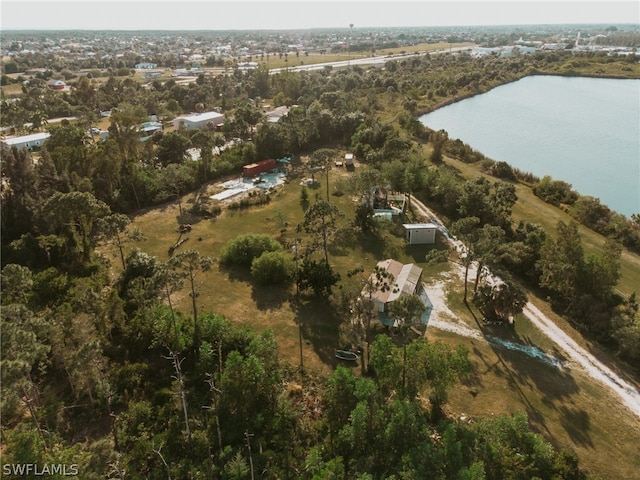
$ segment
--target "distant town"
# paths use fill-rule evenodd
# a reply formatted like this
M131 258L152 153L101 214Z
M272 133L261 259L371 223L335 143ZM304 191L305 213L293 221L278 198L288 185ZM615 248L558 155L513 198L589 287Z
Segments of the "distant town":
M124 68L145 71L145 78L154 78L163 74L165 69L171 69L174 76L198 75L212 68L256 68L259 62L271 62L285 58L290 66L307 64L309 55L350 55L354 57L373 56L388 49L409 49L420 44L468 44L473 47L473 55L497 54L503 56L532 53L539 50L569 50L579 52L605 52L618 55L638 54L636 45L630 45L629 40L638 30L638 25L631 24L622 26L584 25L556 26L389 28L358 28L276 31L202 31L180 32L154 31L39 31L6 31L2 33L2 73L7 75L20 74L27 76L47 74L52 78L67 81L96 69L117 72Z

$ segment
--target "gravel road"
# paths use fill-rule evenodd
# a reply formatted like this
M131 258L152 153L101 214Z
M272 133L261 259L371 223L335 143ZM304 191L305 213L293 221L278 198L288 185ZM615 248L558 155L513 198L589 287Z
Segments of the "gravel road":
M602 384L618 397L623 405L640 417L640 392L628 382L605 365L592 354L579 345L566 333L532 303L528 302L524 308L523 313L531 322L536 327L562 350L571 364L577 366L585 372L588 376ZM457 324L454 314L445 306L436 307L436 303L446 302L443 293L440 297L433 286L427 292L434 305L434 321L429 320L429 326L453 331L462 335L477 338L476 332ZM440 226L452 246L460 252L464 251L464 245L454 238L449 236L444 226L434 213L421 202L412 196L411 203L414 209L428 221ZM464 273L463 269L455 269L460 273ZM490 278L494 280L500 280L495 277Z

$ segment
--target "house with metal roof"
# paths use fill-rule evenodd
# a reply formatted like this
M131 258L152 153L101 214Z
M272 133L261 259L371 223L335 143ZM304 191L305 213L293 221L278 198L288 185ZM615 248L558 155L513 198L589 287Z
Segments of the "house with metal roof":
M177 131L182 125L188 130L192 130L208 128L216 129L224 122L224 115L214 111L206 112L176 117L173 121L174 127Z
M15 147L19 149L26 148L31 151L35 148L40 148L44 143L50 136L50 132L41 132L28 135L3 139L2 142L9 147Z
M395 326L395 319L389 315L389 308L392 303L403 295L418 295L425 305L426 310L422 318L422 323L427 324L433 306L426 293L422 283L422 275L423 269L415 264L404 264L392 259L388 259L377 262L377 270L388 273L391 281L379 281L375 272L371 274L369 283L374 285L379 284L378 289L370 295L375 309L378 313L378 318L380 322L388 326ZM369 293L363 290L362 295L364 298L368 298Z

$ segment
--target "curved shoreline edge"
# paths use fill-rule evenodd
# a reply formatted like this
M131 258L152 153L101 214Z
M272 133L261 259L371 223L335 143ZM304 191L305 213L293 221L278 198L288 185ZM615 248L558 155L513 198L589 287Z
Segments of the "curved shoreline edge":
M542 76L554 77L577 78L607 79L616 80L631 80L640 81L640 76L603 75L591 74L586 74L539 72L528 73L520 77L500 83L488 89L474 93L469 93L451 98L438 103L431 107L418 108L414 113L414 117L418 120L423 116L434 112L440 109L474 97L488 93L496 88L514 83L529 77ZM519 178L519 174L529 175L533 178L539 179L547 176L553 180L567 181L563 179L553 177L550 175L537 175L513 166L508 161L506 162L516 175L518 184L532 188L533 184L524 180ZM602 202L600 198L574 190L578 195L578 197L592 197L597 199L603 207L609 210L612 214L624 216L629 221L632 216L621 213ZM469 147L473 151L479 153L485 159L494 162L498 162L460 139L451 137L450 141L459 140ZM446 129L434 130L427 126L422 124L430 132L443 131L448 135ZM457 160L462 161L470 165L477 165L478 162L466 162L461 158L451 157ZM640 214L639 210L633 214ZM587 225L584 226L591 228Z

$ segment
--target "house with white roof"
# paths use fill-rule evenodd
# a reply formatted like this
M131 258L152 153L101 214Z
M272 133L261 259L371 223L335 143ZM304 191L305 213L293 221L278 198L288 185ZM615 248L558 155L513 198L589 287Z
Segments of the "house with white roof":
M216 129L224 122L224 115L214 111L206 112L176 117L173 121L174 128L177 130L183 126L188 130L192 130L208 128Z
M150 69L154 69L158 66L157 65L156 63L152 63L146 62L144 63L139 63L135 65L135 69L140 70Z
M290 110L290 107L283 105L267 111L266 110L265 114L269 123L276 123L280 122L283 117L287 116Z
M50 136L50 132L41 132L28 135L3 139L1 142L9 147L15 147L19 149L26 148L31 151L35 148L40 148L44 143Z

